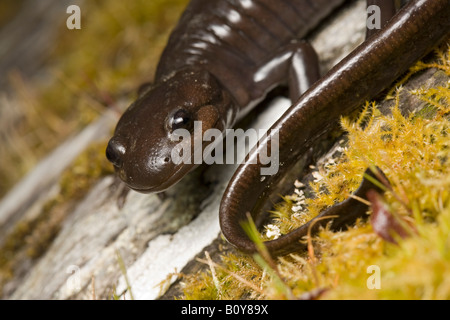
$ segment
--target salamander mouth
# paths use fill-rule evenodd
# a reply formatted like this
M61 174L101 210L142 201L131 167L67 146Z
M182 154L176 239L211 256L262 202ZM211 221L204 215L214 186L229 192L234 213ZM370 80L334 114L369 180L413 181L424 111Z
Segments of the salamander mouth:
M163 182L159 184L145 186L139 185L134 184L132 179L127 178L126 170L122 168L118 168L118 171L121 178L129 188L135 191L142 193L157 193L162 192L166 190L173 185L177 183L188 173L192 170L196 168L199 164L183 163L178 166L178 168L169 175L165 176L162 172L164 179L156 179ZM209 129L218 129L223 131L220 119L216 119L214 123ZM202 154L203 152L204 146L201 144ZM151 182L151 178L149 178L147 182ZM192 143L195 145L195 142Z
M178 182L188 173L198 165L190 164L181 165L180 168L174 172L171 176L164 180L164 182L158 185L151 186L143 188L134 186L125 181L128 187L133 190L140 193L157 193L162 192Z

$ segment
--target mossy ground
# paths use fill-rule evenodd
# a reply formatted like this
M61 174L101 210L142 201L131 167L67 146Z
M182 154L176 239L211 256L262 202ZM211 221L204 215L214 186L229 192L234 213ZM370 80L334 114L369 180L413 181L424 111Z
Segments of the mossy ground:
M324 229L316 236L307 238L308 252L290 254L275 261L260 254L253 257L230 253L222 257L220 262L205 261L209 266L209 270L183 277L183 299L290 299L303 298L342 299L450 299L450 167L449 121L450 95L449 80L446 85L434 88L417 90L410 93L426 102L425 108L406 116L402 115L399 94L403 88L396 86L391 97L395 102L390 115L381 115L375 102L367 102L356 119L341 118L342 128L347 132L348 144L342 148L343 156L336 159L330 159L317 169L314 182L310 186L315 194L315 198L306 198L299 183L294 195L287 195L276 208L273 224L262 234L265 238L288 232L310 220L326 207L345 199L358 187L365 169L372 164L380 167L389 179L393 189L385 193L384 200L392 214L408 222L415 231L407 239L400 239L394 244L377 235L369 220L360 220L347 231L335 232ZM431 63L418 62L406 77L433 66L450 76L450 46L446 45L437 51L436 62Z

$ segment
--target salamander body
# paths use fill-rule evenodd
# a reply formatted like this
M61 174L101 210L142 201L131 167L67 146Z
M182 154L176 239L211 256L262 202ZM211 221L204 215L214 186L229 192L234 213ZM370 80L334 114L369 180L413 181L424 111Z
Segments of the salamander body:
M412 0L386 23L381 31L369 33L369 38L323 77L319 75L316 55L310 45L300 39L345 1L341 0L192 0L175 28L161 57L154 82L124 113L107 148L107 156L124 182L132 189L142 192L161 192L177 182L197 165L193 164L176 164L171 158L171 152L178 141L172 137L177 128L193 132L194 121L201 121L204 131L213 128L223 131L233 126L239 118L244 116L276 86L287 84L293 104L271 128L268 135L250 153L246 162L239 166L223 196L219 214L222 232L228 241L244 252L253 252L257 249L240 227L243 220L247 220L247 211L255 218L262 212L281 179L307 150L337 124L339 118L353 111L365 101L377 95L446 36L450 27L450 0ZM350 200L324 211L321 216L337 216L333 223L337 229L351 222L366 209ZM277 173L261 179L260 169L265 166L257 161L262 148L270 150L272 138L276 134L279 139L279 160L282 165ZM306 235L308 224L276 240L265 242L271 254L284 254L301 247L299 240ZM364 197L367 190L374 187L363 181L357 195ZM388 4L390 0L379 0L372 3ZM328 221L322 220L315 224L316 229Z
M161 192L177 182L197 165L193 164L175 164L171 159L171 152L178 142L172 139L173 131L180 127L192 131L194 121L201 121L203 131L216 128L222 131L231 127L261 101L270 90L279 85L288 83L291 95L295 99L319 77L318 68L307 70L301 62L295 65L295 61L311 60L314 67L318 59L308 44L300 39L344 1L340 0L191 0L171 35L159 62L154 82L124 113L117 125L114 136L108 144L107 157L114 165L119 176L130 188L142 192Z

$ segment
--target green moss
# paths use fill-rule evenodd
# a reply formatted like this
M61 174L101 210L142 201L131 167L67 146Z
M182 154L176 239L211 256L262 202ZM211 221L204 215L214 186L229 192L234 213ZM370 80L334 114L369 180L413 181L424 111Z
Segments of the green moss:
M205 263L210 263L210 269L205 272L201 272L194 276L184 276L184 281L183 288L184 295L181 299L194 300L216 300L220 299L227 300L233 299L258 298L262 298L262 289L259 289L257 286L251 287L255 282L258 283L266 278L260 267L251 257L243 255L227 254L221 257L221 265L205 261Z
M223 284L219 295L211 272L214 265L210 263L210 271L185 277L184 298L239 299L247 297L261 299L287 299L293 296L281 294L275 278L281 279L284 285L289 287L294 297L302 298L349 299L450 299L450 293L450 206L450 147L448 137L450 132L449 107L450 88L448 80L446 85L434 88L422 89L410 92L427 103L423 109L404 117L400 112L400 93L402 89L392 90L391 98L395 102L390 115L381 115L375 102L367 102L357 117L342 118L342 128L347 132L347 144L342 149L342 157L330 160L317 169L315 180L310 186L316 197L306 197L299 184L295 194L285 196L282 202L276 206L271 229L283 234L302 225L328 206L345 199L358 187L364 171L368 166L375 165L381 168L392 184L392 190L386 193L385 200L396 214L403 217L418 233L402 240L396 245L385 241L374 232L369 221L359 221L348 230L334 233L325 228L316 236L308 239L308 251L295 253L279 259L275 263L255 264L250 257L229 254L221 263L222 267L214 267L222 273L215 277ZM437 62L430 63L418 62L399 84L403 83L416 72L432 67L442 70L450 77L450 46L443 46L437 53ZM379 271L380 289L371 287L373 270ZM235 268L245 263L249 268ZM240 287L246 292L235 290Z
M113 173L113 168L104 155L106 150L106 141L91 144L84 152L80 154L70 167L62 175L60 181L61 192L60 193L61 198L66 199L79 199L91 187L93 183L97 182L100 177Z

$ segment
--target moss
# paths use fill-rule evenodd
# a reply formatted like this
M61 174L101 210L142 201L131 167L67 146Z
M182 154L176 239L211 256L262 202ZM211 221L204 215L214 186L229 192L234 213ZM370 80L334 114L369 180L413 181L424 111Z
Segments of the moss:
M106 151L106 141L102 141L90 145L85 151L81 153L69 168L65 170L61 177L60 182L61 191L60 192L60 197L64 199L79 199L100 177L113 173L113 168L104 155Z
M194 276L184 276L183 289L184 295L181 299L194 300L215 300L220 299L227 300L232 299L257 298L261 298L262 290L255 286L252 290L249 284L257 283L266 278L260 267L251 257L243 255L229 253L221 257L221 266L211 262L210 270L204 272L200 272Z
M340 146L341 157L328 160L316 169L315 179L309 186L314 191L315 197L305 197L303 186L297 182L295 194L283 196L283 201L276 206L269 232L283 234L305 223L325 208L348 197L350 193L358 187L365 169L372 164L380 167L390 180L393 189L385 194L385 200L396 214L402 217L417 230L416 234L393 244L384 240L373 231L370 221L359 221L347 231L332 232L325 228L317 236L308 238L308 251L295 253L278 259L275 263L255 264L249 256L229 255L222 260L218 277L221 290L218 295L212 271L213 264L209 263L211 271L185 277L184 298L236 299L247 298L267 299L308 298L343 299L450 299L450 293L450 203L450 194L448 186L450 182L449 109L450 82L446 80L446 85L409 92L425 102L424 108L405 117L400 112L400 95L402 88L393 89L388 97L394 101L390 116L381 114L375 102L367 102L356 118L343 118L340 123L347 134L345 146ZM450 77L450 46L445 45L436 51L437 59L430 63L418 62L399 84L403 84L414 74L427 68L435 67L446 73L446 78ZM280 294L275 278L279 278L291 291L293 296ZM380 288L370 286L375 277L379 277ZM235 268L245 263L248 268Z

